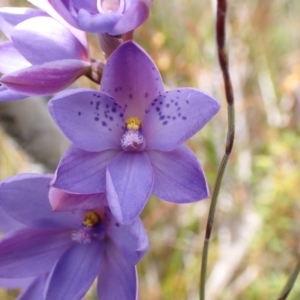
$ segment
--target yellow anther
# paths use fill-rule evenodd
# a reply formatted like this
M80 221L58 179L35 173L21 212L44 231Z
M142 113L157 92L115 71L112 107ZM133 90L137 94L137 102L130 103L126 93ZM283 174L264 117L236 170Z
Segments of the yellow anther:
M135 131L140 129L141 125L141 121L136 117L131 117L127 119L125 123L126 123L126 129L131 130L135 130Z
M88 227L93 227L97 225L100 221L100 217L94 212L93 211L89 211L85 214L83 224L84 225Z

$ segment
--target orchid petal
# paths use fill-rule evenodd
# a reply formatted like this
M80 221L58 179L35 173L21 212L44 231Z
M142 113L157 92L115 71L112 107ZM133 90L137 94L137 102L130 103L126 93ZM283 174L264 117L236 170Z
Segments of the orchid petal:
M12 91L3 86L0 86L0 102L3 101L15 101L23 99L28 97L28 96L23 94Z
M80 149L73 145L72 145L65 154L59 164L53 184L53 187L69 192L74 193L89 194L105 192L105 176L106 168L110 161L117 155L118 151L114 150L110 150L99 152L88 152Z
M50 203L54 211L59 211L84 210L89 210L100 207L107 206L106 196L104 193L100 194L73 194L67 193L55 188L50 188L49 197Z
M153 184L153 174L151 165L147 155L142 152L121 152L116 157L108 166L106 178L107 198L109 206L115 218L122 223L130 223L137 217L142 210L150 196Z
M78 9L82 8L93 13L98 13L97 5L97 1L83 0L72 0L73 5Z
M80 9L78 13L78 23L81 29L88 32L95 33L106 33L110 31L114 26L120 18L121 16L122 15L113 13L101 14L92 14L86 10L84 9Z
M5 8L0 8L0 28L8 38L10 38L10 34L14 27L15 26L20 23L28 19L39 16L46 16L47 14L43 11L37 9L33 9L25 7L3 7Z
M0 287L2 287L8 289L17 289L26 287L32 283L35 279L35 277L27 277L23 278L0 278Z
M49 187L52 176L33 174L20 174L12 177L0 183L0 205L4 210L8 214L17 221L28 226L40 229L45 228L49 229L62 228L72 228L81 224L81 223L72 212L67 212L53 213L48 198Z
M86 244L76 244L65 252L56 265L53 271L49 276L50 276L49 286L46 292L46 300L82 299L94 281L98 273L103 256L104 246L102 242L94 240L90 243Z
M133 42L126 42L113 52L108 61L104 70L101 82L101 90L116 99L126 109L125 114L126 119L130 117L136 117L142 120L151 102L163 92L163 85L161 77L157 68L148 54L136 44Z
M6 42L0 43L0 72L4 74L13 72L31 66L31 65L20 53L14 46L13 43L8 41L9 42Z
M142 222L140 218L136 218L133 222L128 225L124 225L119 223L112 217L110 217L108 222L106 225L106 234L114 243L119 249L127 260L134 265L138 263L144 255L148 249L149 245L148 237ZM111 214L108 211L107 214Z
M25 225L17 221L4 211L0 205L0 232L2 233L6 233L11 231L16 230L24 226ZM1 202L0 204L1 206Z
M62 24L67 23L64 25L68 24L72 25L74 27L78 27L78 24L65 6L63 2L64 1L58 0L27 0L32 4L46 12L55 19L56 19L62 23Z
M90 66L89 64L82 61L70 59L55 61L29 67L3 76L0 81L2 83L11 90L29 95L49 95L60 91L64 89L74 82L78 77L86 73Z
M88 56L86 50L83 46L71 32L59 22L49 17L36 17L27 20L17 25L11 33L11 37L15 47L31 64L41 64L47 62L65 59L85 60L86 62ZM27 39L23 39L25 35Z
M149 15L151 7L151 1L144 0L146 1L138 1L134 2L115 25L109 33L111 35L116 35L123 34L130 31L135 29L140 26L140 25L146 21Z
M105 94L89 89L75 89L60 94L51 100L49 104L49 111L53 118L64 133L76 146L87 151L100 151L110 149L121 149L121 138L124 131L124 125L123 110L115 100Z
M47 277L45 276L47 275L43 275L38 277L27 287L29 288L25 289L18 297L17 300L29 300L27 299L34 300L41 300L43 297L43 293Z
M137 294L138 290L137 285L137 274L135 266L126 260L119 251L116 247L111 241L107 241L106 246L106 253L105 258L102 263L100 269L98 277L99 278L98 283L97 290L99 299L104 300L122 300L137 299Z
M11 278L35 276L49 272L55 263L66 249L72 244L71 235L71 231L45 230L41 230L29 228L25 228L8 234L0 241L0 277Z
M176 203L189 203L209 197L209 193L207 184L204 173L196 157L192 151L183 144L172 151L168 152L154 151L148 151L147 153L150 159L154 173L154 179L153 194L160 198L164 199L164 200Z
M155 99L149 108L148 112L145 117L143 125L143 132L147 141L147 149L153 149L165 151L169 151L181 144L192 136L204 126L218 111L220 107L219 103L211 97L195 89L189 88L182 88L166 92Z

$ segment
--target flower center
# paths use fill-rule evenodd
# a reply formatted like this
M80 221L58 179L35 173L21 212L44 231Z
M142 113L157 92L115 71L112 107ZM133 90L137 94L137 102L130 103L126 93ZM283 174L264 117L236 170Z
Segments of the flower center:
M124 151L142 151L145 147L145 140L141 130L141 121L136 117L131 117L126 120L125 125L125 131L121 139L121 145Z
M82 224L81 228L72 232L72 240L79 243L83 244L90 243L94 233L93 227L97 226L100 222L101 220L98 214L92 211L88 211L85 215Z
M84 225L88 227L94 227L100 222L100 218L96 213L92 211L89 211L85 214L83 224Z
M108 13L114 13L118 11L120 4L120 0L102 0L101 3L101 7L102 5L103 12Z

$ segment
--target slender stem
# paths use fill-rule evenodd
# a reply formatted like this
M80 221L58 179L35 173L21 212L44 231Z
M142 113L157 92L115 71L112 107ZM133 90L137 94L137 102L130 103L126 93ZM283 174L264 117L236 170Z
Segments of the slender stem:
M285 300L289 294L292 289L295 282L297 278L300 271L300 258L299 256L297 264L290 276L280 295L278 299L277 297L277 300Z
M228 56L225 48L226 32L225 27L227 7L227 0L218 0L217 5L216 37L217 43L219 63L221 67L224 83L227 105L228 123L226 144L225 148L225 152L219 168L215 184L212 195L211 202L205 235L202 257L200 281L200 300L205 300L205 287L207 268L208 255L209 245L212 229L216 208L219 193L225 169L233 147L235 131L235 123L234 100L233 91L228 68Z

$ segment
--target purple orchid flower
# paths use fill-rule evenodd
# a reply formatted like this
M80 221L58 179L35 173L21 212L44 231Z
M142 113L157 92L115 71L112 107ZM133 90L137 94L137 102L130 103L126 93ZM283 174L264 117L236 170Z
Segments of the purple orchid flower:
M88 89L70 90L59 95L49 102L50 113L58 125L70 140L74 143L61 160L53 183L54 187L74 193L90 194L106 191L109 206L116 219L123 223L129 223L139 215L151 193L164 200L176 203L187 203L207 198L209 194L205 176L197 159L190 149L182 144L199 130L216 114L220 107L217 101L196 89L182 88L164 92L163 85L159 72L150 57L138 46L133 42L125 42L114 52L106 64L101 83L101 92ZM80 208L82 202L77 205Z
M25 98L29 95L49 95L60 91L64 89L74 82L79 77L85 74L90 70L91 66L86 37L84 33L75 28L67 27L39 10L20 8L2 8L0 11L0 28L7 36L9 40L0 44L0 73L6 74L0 78L0 100L16 100Z
M0 287L7 289L23 289L22 293L18 296L17 300L39 300L43 298L43 291L46 280L47 273L36 277L14 278L0 278ZM3 210L0 205L0 232L6 234L9 232L17 230L27 226L17 221L9 215Z
M57 18L57 13L71 25L82 30L94 33L107 33L111 35L118 35L126 33L140 26L148 18L153 0L28 0L33 4L45 11L55 18Z
M101 300L121 299L119 300L137 299L137 276L135 267L147 250L148 246L148 239L140 219L138 217L131 225L122 225L115 220L106 206L87 211L83 210L72 212L52 212L48 199L48 195L51 176L31 174L24 174L7 179L0 184L0 205L4 211L16 220L25 226L8 233L0 240L0 277L9 278L18 278L35 276L39 277L49 272L43 292L45 300L71 300L82 299L97 276L98 278L98 295Z

